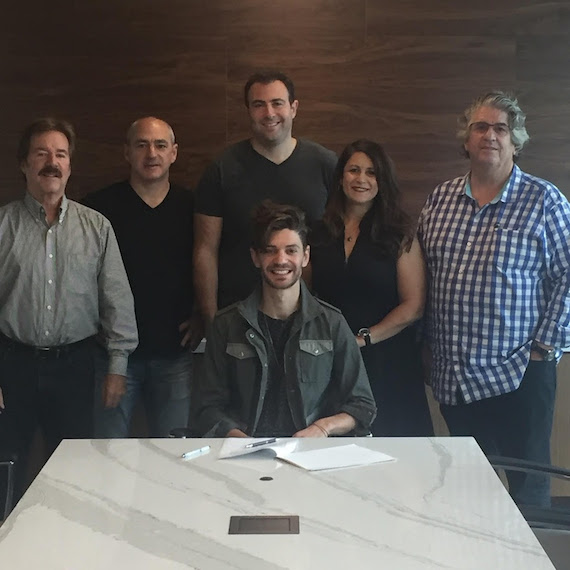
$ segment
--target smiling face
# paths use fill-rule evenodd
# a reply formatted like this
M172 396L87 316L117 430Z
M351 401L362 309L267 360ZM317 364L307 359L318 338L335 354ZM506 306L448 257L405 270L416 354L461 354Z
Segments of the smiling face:
M60 131L48 131L33 135L30 140L28 155L21 165L21 169L26 179L28 192L40 203L47 199L57 199L63 197L68 179L71 173L71 165L68 138Z
M248 98L248 110L254 139L262 146L276 146L285 142L291 138L292 124L297 112L298 104L296 100L290 103L288 90L282 81L274 81L268 84L255 83L250 87Z
M126 161L131 165L131 182L138 183L148 183L168 179L170 166L174 163L177 157L178 146L175 142L172 130L168 124L158 119L152 118L144 118L135 122L128 133L128 141L124 149Z
M251 250L252 259L256 267L260 269L264 284L274 289L287 289L298 283L302 274L302 270L309 263L309 246L304 248L298 232L287 229L273 232L266 248L262 251Z
M494 168L510 172L513 167L515 150L508 127L508 113L493 107L483 106L473 112L470 122L469 135L464 147L468 154L473 167L481 166ZM496 126L495 127L482 128L483 123ZM499 125L507 125L506 130Z
M355 152L349 159L344 167L342 183L343 191L346 197L347 203L355 205L368 205L370 208L374 199L378 193L378 186L377 179L372 160L364 152Z

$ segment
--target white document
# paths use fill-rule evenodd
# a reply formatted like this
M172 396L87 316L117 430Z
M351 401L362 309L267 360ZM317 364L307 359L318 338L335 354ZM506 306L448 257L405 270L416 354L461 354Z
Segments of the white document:
M370 465L375 463L395 461L395 458L383 453L376 451L354 444L351 444L292 453L286 455L276 454L279 458L307 470L311 471L352 467Z
M351 467L369 465L381 462L395 461L395 457L354 444L336 446L299 452L295 452L298 442L296 438L277 438L275 442L264 445L252 446L252 444L266 441L268 438L226 438L219 454L220 459L242 456L260 451L270 452L275 457L309 471Z
M276 442L268 444L250 447L253 444L258 444L268 440L270 438L226 438L219 453L219 459L224 459L233 457L237 457L264 450L268 450L275 456L286 455L292 452L297 447L297 440L290 438L276 438Z

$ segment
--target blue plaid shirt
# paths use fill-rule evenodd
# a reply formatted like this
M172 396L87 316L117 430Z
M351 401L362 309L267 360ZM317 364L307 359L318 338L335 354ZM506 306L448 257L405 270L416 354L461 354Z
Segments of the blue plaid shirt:
M432 385L436 399L443 404L456 405L458 388L467 403L514 391L518 388L529 362L531 341L536 340L550 346L563 347L570 344L570 204L557 188L548 182L525 173L515 165L510 177L498 199L482 207L467 193L469 174L439 185L429 197L420 216L418 234L426 258L429 288L426 315L427 334L433 357Z

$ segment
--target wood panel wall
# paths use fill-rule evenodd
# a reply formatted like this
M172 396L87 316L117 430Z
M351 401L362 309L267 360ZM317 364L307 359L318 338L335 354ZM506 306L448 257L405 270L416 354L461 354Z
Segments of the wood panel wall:
M172 123L180 146L179 158L172 170L174 181L193 187L205 166L223 147L248 135L247 117L242 100L242 87L249 74L262 67L279 67L295 80L300 107L293 133L317 141L337 151L355 138L368 137L383 143L396 163L407 208L416 215L434 184L467 171L467 162L461 157L455 135L456 117L474 96L495 87L516 92L527 115L531 140L520 161L521 168L554 182L570 197L570 2L518 0L429 0L290 0L281 3L258 0L141 0L30 2L6 2L0 20L0 109L3 131L0 141L0 205L21 195L24 185L14 156L20 132L32 119L52 113L68 119L75 125L79 138L68 195L76 198L127 175L122 153L123 134L134 119L151 113ZM555 438L555 460L570 467L567 435ZM568 410L568 396L557 408ZM567 368L560 381L570 379Z
M471 4L452 0L303 0L273 3L260 0L115 0L111 2L78 2L62 0L56 4L35 1L8 4L0 21L0 109L4 131L0 141L0 204L20 195L24 186L14 156L21 128L39 115L55 114L72 120L80 137L68 194L75 198L126 175L121 146L126 128L137 117L153 113L173 124L181 150L172 178L193 187L207 163L229 143L248 136L248 124L241 89L249 73L261 67L277 67L290 74L296 84L300 106L294 132L338 151L350 141L363 136L383 142L396 163L407 206L415 215L434 184L467 170L455 137L456 117L475 95L494 87L516 91L527 115L531 141L520 163L524 169L551 180L568 193L570 112L570 3L511 0L480 0Z

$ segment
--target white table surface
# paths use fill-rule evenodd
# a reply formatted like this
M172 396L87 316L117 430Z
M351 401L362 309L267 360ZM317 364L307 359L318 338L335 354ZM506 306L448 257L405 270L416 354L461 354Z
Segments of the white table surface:
M418 569L553 569L549 559L472 438L334 438L301 440L302 448L357 443L398 457L396 462L325 472L308 472L257 453L246 457L220 460L216 456L222 440L157 439L137 440L64 440L0 530L0 565L1 569L82 570L176 570L185 568L262 570L377 569L397 570ZM228 535L231 515L270 515L289 514L300 516L300 535ZM190 461L181 461L181 453L210 443L213 451ZM263 476L273 477L272 481L260 481Z

